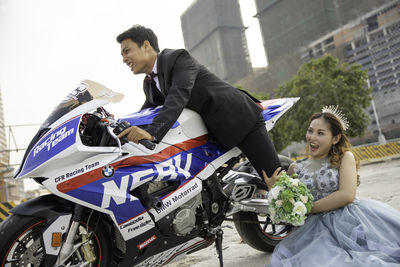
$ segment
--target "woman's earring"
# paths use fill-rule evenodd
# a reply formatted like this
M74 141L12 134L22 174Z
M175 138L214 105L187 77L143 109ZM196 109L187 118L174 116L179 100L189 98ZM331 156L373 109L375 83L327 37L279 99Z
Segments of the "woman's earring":
M338 150L334 144L332 147L332 153L336 155L338 154Z

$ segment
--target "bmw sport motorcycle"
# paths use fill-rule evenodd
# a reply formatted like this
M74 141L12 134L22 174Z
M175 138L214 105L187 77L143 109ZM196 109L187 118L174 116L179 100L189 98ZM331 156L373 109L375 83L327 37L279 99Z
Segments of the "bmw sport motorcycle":
M144 126L150 124L161 107L145 109L117 120L104 109L104 105L120 101L124 95L114 92L92 81L85 80L60 103L43 124L32 140L19 168L15 174L14 179L32 178L51 193L24 202L11 210L11 214L0 226L0 266L162 266L182 258L186 255L215 243L221 267L223 263L222 253L223 221L233 220L239 234L246 243L260 251L272 251L275 245L292 231L288 225L273 225L268 217L266 197L256 189L266 189L266 185L247 162L240 162L242 155L238 148L226 149L208 139L206 128L199 114L186 108L162 141L156 145L146 139L137 144L116 136L130 125ZM271 99L262 103L266 126L269 131L278 119L295 104L298 98Z

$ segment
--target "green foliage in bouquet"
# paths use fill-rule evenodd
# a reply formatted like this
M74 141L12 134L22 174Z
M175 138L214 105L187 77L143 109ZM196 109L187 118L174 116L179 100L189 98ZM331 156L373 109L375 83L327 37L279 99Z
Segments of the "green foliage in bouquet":
M268 194L270 217L273 223L285 223L295 225L303 225L306 218L306 214L311 211L313 201L313 197L304 183L294 177L290 177L286 172L282 172L279 176L277 181Z

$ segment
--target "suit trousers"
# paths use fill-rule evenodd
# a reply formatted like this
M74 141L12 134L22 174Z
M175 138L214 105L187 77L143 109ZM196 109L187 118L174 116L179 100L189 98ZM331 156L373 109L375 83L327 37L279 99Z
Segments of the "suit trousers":
M279 167L281 167L281 164L278 155L265 127L265 123L263 119L258 121L250 132L241 142L238 146L243 153L248 159L259 175L263 177L262 171L263 169L270 178L275 170Z

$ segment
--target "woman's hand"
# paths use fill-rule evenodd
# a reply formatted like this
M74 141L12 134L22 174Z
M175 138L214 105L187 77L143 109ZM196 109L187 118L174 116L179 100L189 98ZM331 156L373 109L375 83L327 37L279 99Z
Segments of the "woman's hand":
M271 190L272 187L278 179L278 177L282 169L281 167L278 167L275 171L271 177L268 177L264 170L262 171L264 179L267 185L269 190Z

